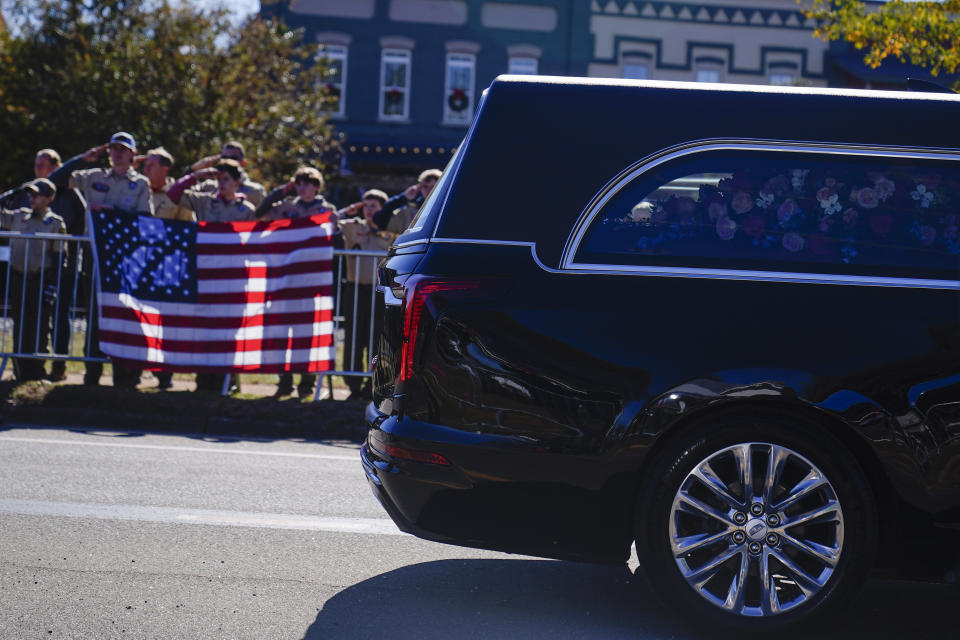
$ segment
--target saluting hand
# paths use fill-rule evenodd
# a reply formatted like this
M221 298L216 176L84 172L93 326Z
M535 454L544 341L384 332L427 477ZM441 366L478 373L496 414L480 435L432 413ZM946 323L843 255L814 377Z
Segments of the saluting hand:
M96 162L97 158L109 147L109 143L105 143L99 146L94 147L86 151L83 156L83 160L88 163Z
M419 183L409 186L404 192L404 197L409 201L415 200L420 191L421 186Z
M211 167L215 164L221 159L219 155L210 155L199 160L194 163L190 167L192 171L197 172L207 168Z

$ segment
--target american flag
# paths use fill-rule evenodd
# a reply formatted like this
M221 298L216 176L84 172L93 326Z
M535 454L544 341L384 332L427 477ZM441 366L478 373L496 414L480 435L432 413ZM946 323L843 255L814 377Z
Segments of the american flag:
M226 223L191 223L103 210L89 214L99 278L100 346L104 353L136 368L217 373L246 372L326 371L334 369L332 274L332 239L334 227L329 214L286 220Z

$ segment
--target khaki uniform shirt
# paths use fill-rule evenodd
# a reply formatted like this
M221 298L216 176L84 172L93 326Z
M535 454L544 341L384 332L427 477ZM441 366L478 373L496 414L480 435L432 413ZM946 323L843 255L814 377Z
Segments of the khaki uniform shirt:
M152 190L148 179L131 168L126 173L118 175L110 169L97 168L74 171L70 179L70 186L79 190L87 201L88 212L95 203L132 213L153 215L153 205L151 199Z
M420 208L419 204L410 203L394 212L387 226L386 230L396 236L402 234L408 228L418 212Z
M283 219L308 217L334 210L332 206L322 198L316 198L310 202L306 203L297 198L284 200L276 204L263 215L263 218L272 220Z
M208 222L227 222L250 221L255 220L255 206L240 194L231 202L225 202L215 193L210 193L188 190L181 195L180 204L185 206L194 211L197 221Z
M61 241L32 239L32 240L10 238L10 265L15 271L23 273L25 260L27 273L36 273L54 268L61 256L65 243ZM4 209L0 213L0 221L4 230L16 231L24 233L37 233L66 234L66 226L64 220L49 209L41 214L35 214L31 208L22 208L12 211Z
M196 222L196 217L193 211L182 204L176 204L168 197L166 191L174 183L174 178L168 177L165 186L161 189L156 191L152 190L151 197L155 215L160 218L172 220L178 220L192 222Z
M387 251L395 236L388 232L376 231L371 229L364 218L349 218L338 221L343 238L345 250ZM367 285L373 284L376 266L381 258L350 256L345 257L346 263L346 278L348 282L356 282Z
M256 208L262 203L267 194L266 188L262 184L252 181L244 172L242 181L238 189L238 193L242 193ZM218 190L218 184L216 180L205 180L196 187L197 191L214 193Z

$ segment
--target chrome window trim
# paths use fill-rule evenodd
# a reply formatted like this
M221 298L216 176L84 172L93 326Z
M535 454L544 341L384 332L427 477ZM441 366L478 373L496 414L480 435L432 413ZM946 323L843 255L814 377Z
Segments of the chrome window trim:
M449 244L529 247L534 263L545 272L558 275L600 275L692 278L771 282L865 286L875 286L895 288L921 288L960 291L960 280L942 280L915 278L902 278L793 272L644 266L593 264L582 264L559 269L549 267L539 259L534 242L447 238L434 238L430 242Z
M404 248L418 245L423 244L428 244L429 240L426 238L419 239L401 243L393 244L392 247L395 248Z
M791 141L739 139L707 139L693 141L672 147L640 160L621 172L598 192L579 218L565 244L560 263L561 269L594 272L638 273L645 275L687 275L683 277L730 277L739 273L738 279L758 280L757 274L769 273L772 281L785 281L781 276L790 275L789 281L826 282L848 284L867 284L877 286L929 286L909 283L919 282L932 284L932 288L959 288L960 281L901 278L878 278L859 276L842 276L834 274L808 274L788 272L769 272L745 270L666 268L638 265L600 265L575 262L575 257L585 234L601 210L625 187L643 174L663 164L685 156L714 151L742 151L798 153L862 157L891 157L904 159L960 161L960 150L946 149L898 147L858 144L810 143ZM813 279L792 276L816 276Z

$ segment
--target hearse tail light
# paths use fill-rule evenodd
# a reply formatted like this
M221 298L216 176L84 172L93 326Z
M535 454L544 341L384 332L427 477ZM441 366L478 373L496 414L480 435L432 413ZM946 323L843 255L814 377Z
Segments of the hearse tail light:
M505 290L507 279L499 277L466 279L435 278L427 276L412 276L404 282L404 320L400 375L400 382L409 380L411 376L424 310L440 301L447 303L475 302L493 297Z
M425 452L387 444L377 431L371 431L368 437L368 442L371 448L376 452L394 459L399 459L422 463L444 466L451 466L451 463L442 455L437 453Z

